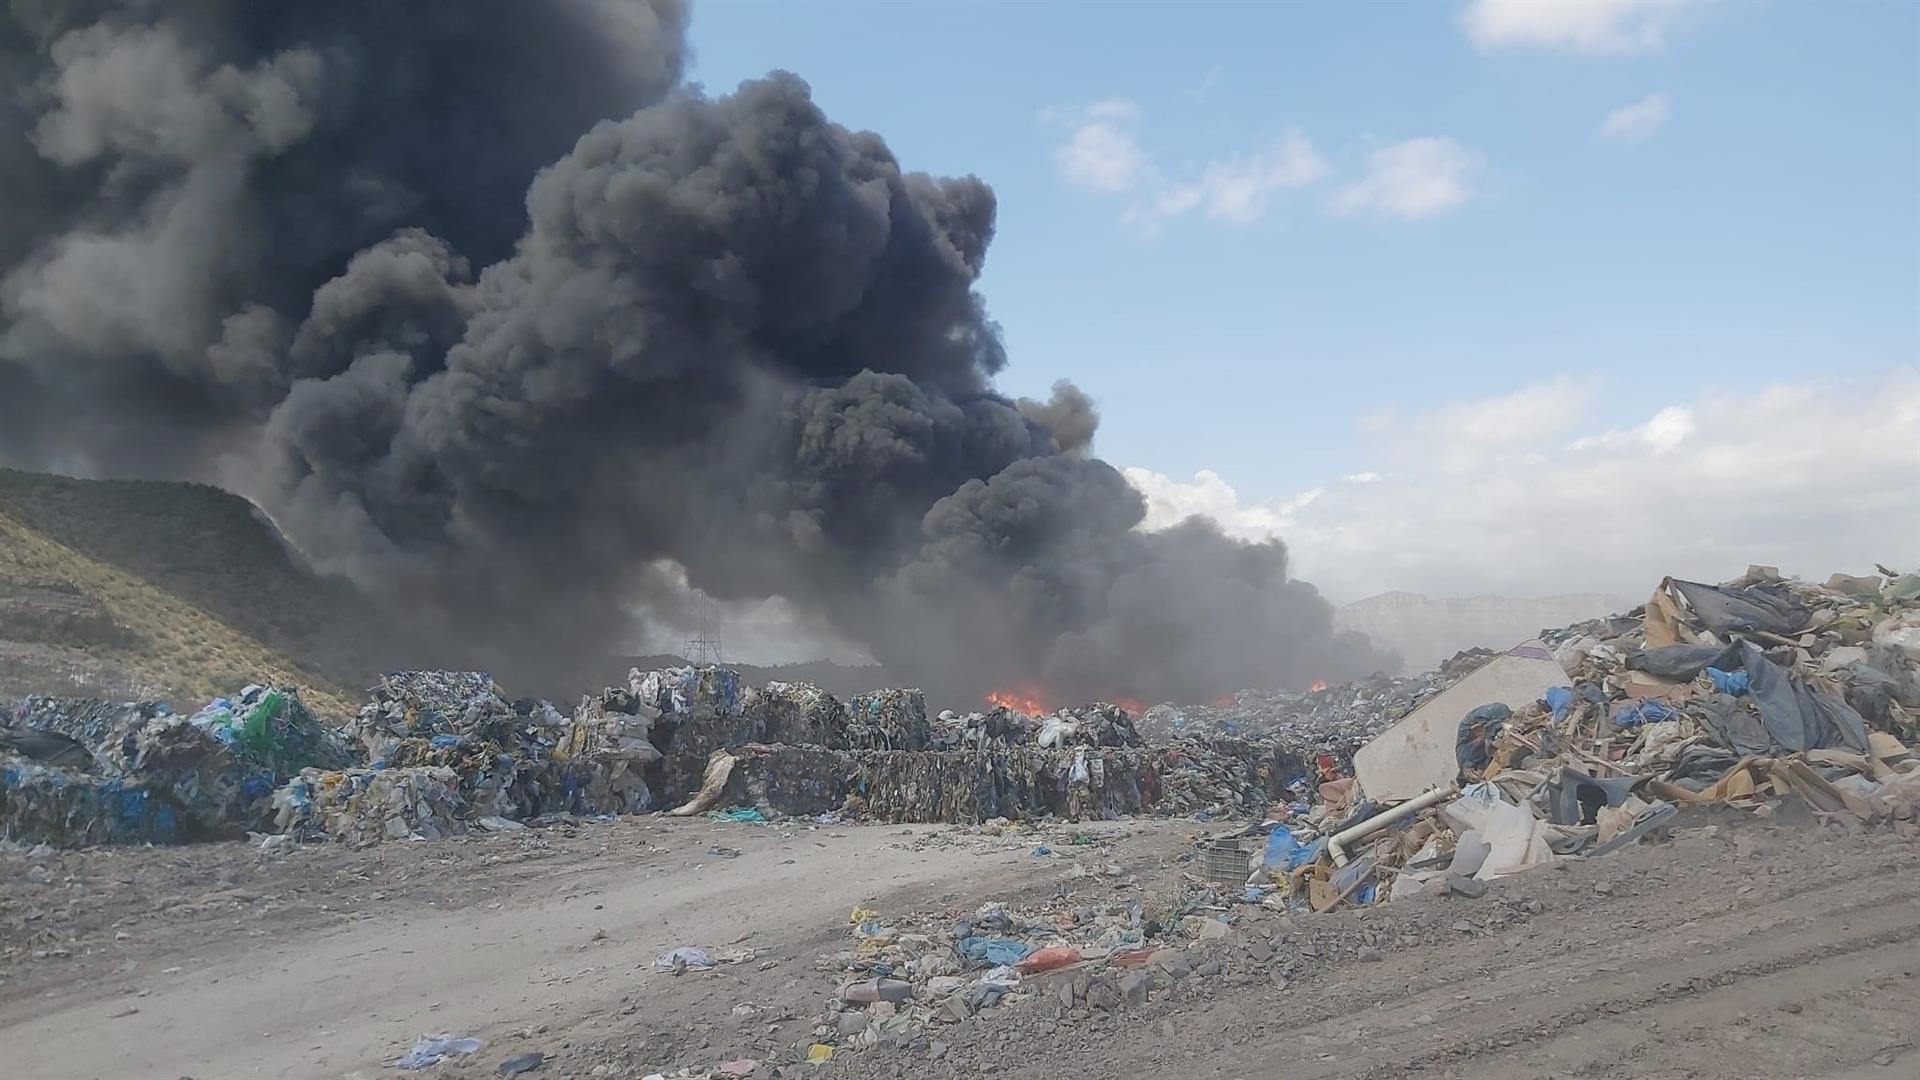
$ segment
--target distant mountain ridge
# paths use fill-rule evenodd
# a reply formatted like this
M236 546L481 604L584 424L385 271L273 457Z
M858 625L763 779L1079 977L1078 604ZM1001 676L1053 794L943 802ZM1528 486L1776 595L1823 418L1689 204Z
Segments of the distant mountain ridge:
M1516 598L1488 595L1459 598L1446 598L1392 590L1336 608L1335 621L1339 628L1364 632L1377 643L1401 653L1406 673L1432 669L1460 650L1476 647L1503 649L1535 635L1540 630L1629 610L1641 601L1604 593L1579 593L1531 598Z

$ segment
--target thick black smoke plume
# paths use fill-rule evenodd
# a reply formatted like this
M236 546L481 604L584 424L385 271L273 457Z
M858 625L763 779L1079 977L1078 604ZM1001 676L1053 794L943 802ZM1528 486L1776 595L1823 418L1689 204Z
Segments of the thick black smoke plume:
M1143 500L1111 466L1087 455L1098 419L1086 394L1063 382L1048 402L1012 401L992 389L1005 352L975 288L994 227L995 198L984 182L903 172L880 137L831 124L798 78L781 72L717 98L680 83L686 14L678 1L565 3L75 4L17 2L0 33L0 161L13 195L0 210L0 457L70 471L221 478L264 504L303 547L411 611L432 613L485 663L552 676L621 649L669 560L716 598L786 597L945 699L970 700L991 686L1035 685L1061 697L1187 698L1360 674L1390 661L1331 627L1331 609L1309 585L1290 579L1282 546L1231 541L1204 521L1142 534Z

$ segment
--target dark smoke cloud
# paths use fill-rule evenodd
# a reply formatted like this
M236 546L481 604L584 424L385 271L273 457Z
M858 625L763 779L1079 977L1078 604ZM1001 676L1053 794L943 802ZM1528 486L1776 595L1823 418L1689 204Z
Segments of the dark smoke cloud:
M1284 548L1235 542L1204 521L1145 535L1143 500L1110 465L1089 456L1098 416L1089 396L1062 382L1047 402L1005 399L992 386L1007 357L975 287L994 230L995 201L985 183L904 172L880 137L831 124L798 78L779 73L715 99L679 83L685 13L676 2L480 4L149 6L39 18L19 8L4 32L9 86L29 100L0 155L27 168L31 204L0 210L1 389L30 404L13 423L0 412L0 448L14 461L223 478L258 499L306 550L415 612L429 612L482 663L552 679L631 640L635 605L668 597L677 574L721 600L784 596L947 700L971 699L994 684L1042 684L1066 696L1186 697L1359 674L1392 661L1331 628L1331 609L1308 585L1288 579ZM89 425L29 423L52 409Z
M410 227L483 264L507 255L523 230L526 181L597 120L625 115L665 94L680 77L686 12L679 0L428 3L75 2L14 0L0 24L0 161L9 188L0 213L0 356L14 368L0 379L17 411L55 409L62 419L14 459L104 473L191 473L252 428L298 376L336 374L352 356L333 350L333 370L305 370L281 351L283 340L353 254Z

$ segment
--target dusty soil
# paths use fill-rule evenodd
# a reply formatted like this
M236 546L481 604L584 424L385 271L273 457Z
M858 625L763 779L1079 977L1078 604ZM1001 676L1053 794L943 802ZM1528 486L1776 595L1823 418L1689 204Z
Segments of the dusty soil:
M426 843L385 844L361 851L313 845L276 858L244 843L0 856L0 1034L8 1077L328 1077L381 1072L423 1032L454 1031L487 1039L487 1050L467 1062L423 1075L488 1075L497 1060L532 1048L556 1057L544 1075L573 1076L616 1058L625 1077L693 1062L790 1054L834 983L815 967L822 953L840 948L854 905L975 904L1032 883L1034 838L987 837L937 826L755 826L649 817ZM1191 823L1157 821L1091 827L1112 842L1103 856L1148 864L1185 848ZM685 944L752 947L755 960L678 978L652 969L659 953ZM765 1007L749 1024L731 1012L746 1001Z
M1102 900L1171 890L1195 824L1163 821L1106 824L1085 856L1124 866L1123 877L1063 881L1061 860L1032 858L1031 845L1065 833L994 837L948 827L767 827L644 818L359 851L320 847L271 858L243 844L0 857L0 1036L10 1077L493 1077L499 1061L535 1049L551 1059L534 1077L631 1077L742 1057L792 1063L834 988L852 906L927 915L1074 891ZM1503 880L1483 899L1423 898L1337 916L1288 916L1245 906L1226 940L1189 946L1196 974L1159 980L1145 1004L1104 1013L1067 1009L1049 987L960 1023L934 1026L908 1048L843 1051L823 1067L781 1065L781 1074L831 1080L890 1077L1488 1078L1920 1077L1920 847L1884 833L1854 836L1810 825L1691 815L1668 843ZM481 1053L409 1075L387 1068L421 1032L471 1033L488 1041ZM681 943L753 948L754 959L677 977L651 969L655 955Z

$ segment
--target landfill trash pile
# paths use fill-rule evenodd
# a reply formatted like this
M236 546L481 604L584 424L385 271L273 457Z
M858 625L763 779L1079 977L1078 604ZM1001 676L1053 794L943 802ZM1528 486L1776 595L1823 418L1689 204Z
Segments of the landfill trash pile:
M294 688L252 685L185 718L159 702L115 703L43 696L27 697L0 730L0 839L73 846L103 843L163 843L237 836L267 825L274 788L304 767L339 768L354 756L341 736L308 711Z
M1299 760L1276 746L1177 740L1169 746L1146 747L1126 709L1100 702L1035 718L1004 708L962 717L949 712L930 722L919 690L893 689L857 695L843 707L825 690L802 684L774 683L763 689L742 688L726 669L685 668L631 675L631 700L662 713L650 726L655 746L662 748L658 803L686 816L728 806L751 806L767 816L813 816L839 810L885 821L978 823L997 817L1032 819L1047 816L1108 818L1140 813L1258 814L1275 798L1292 798L1283 785L1305 772Z
M925 749L930 745L931 735L924 696L919 690L887 689L855 695L847 705L848 720L845 733L846 748L855 749L916 751Z
M334 839L356 845L384 840L419 838L433 839L467 832L460 778L454 769L443 766L403 766L376 769L306 770L272 795L278 832L301 840Z
M110 844L175 843L182 838L181 818L171 799L163 792L152 791L142 780L117 777L94 777L73 769L43 764L18 755L0 756L0 839L21 843L74 847Z
M288 688L250 687L183 718L161 703L112 704L49 698L28 699L0 742L39 770L21 780L2 821L9 836L79 844L126 840L181 840L277 830L300 839L330 838L354 844L458 833L472 820L531 821L559 815L589 816L660 811L684 816L734 807L771 818L847 812L886 821L976 823L998 817L1108 818L1145 813L1257 816L1273 801L1294 802L1306 767L1280 746L1227 739L1176 739L1164 746L1145 745L1128 710L1104 702L1032 717L1006 709L929 721L921 692L896 688L858 695L844 704L817 687L792 682L749 688L729 668L687 667L631 673L625 684L585 696L570 717L543 701L511 699L481 672L403 671L382 676L357 714L336 730L316 720ZM169 812L92 825L87 815L129 784ZM72 770L54 786L44 769Z
M1269 822L1244 840L1253 892L1316 907L1389 899L1442 871L1482 879L1654 831L1677 807L1718 802L1775 813L1791 798L1822 814L1912 828L1913 758L1906 749L1920 739L1920 576L1887 572L1810 584L1759 567L1723 587L1667 579L1637 611L1550 632L1505 654L1475 649L1422 676L1375 678L1299 695L1247 690L1213 707L1155 707L1139 725L1130 710L1104 702L1032 716L1010 707L930 718L920 691L890 688L839 701L821 688L789 682L754 688L718 666L631 672L625 684L583 697L569 717L545 701L510 700L485 672L406 671L383 676L358 714L337 730L311 715L291 688L251 686L183 718L163 704L28 697L0 729L0 837L63 844L187 840L271 829L356 842L460 832L465 822L664 811L685 815L737 808L769 818L843 813L906 823L1175 814ZM1491 861L1465 875L1452 859L1464 836L1494 845ZM1404 809L1422 791L1434 801Z
M1099 820L1142 814L1173 814L1215 818L1260 815L1272 804L1301 797L1287 783L1303 786L1303 765L1276 746L1217 740L1211 744L1193 740L1168 747L1047 749L1031 745L981 751L852 751L786 744L753 744L713 753L700 789L671 813L687 817L725 806L750 807L768 819L839 812L879 821L978 824L995 818Z
M1563 681L1532 700L1478 702L1456 717L1414 713L1357 760L1356 776L1321 783L1305 813L1210 840L1216 880L1242 885L1245 901L1297 911L1366 906L1428 891L1478 897L1492 879L1545 866L1567 857L1599 857L1665 831L1688 808L1719 805L1769 817L1794 814L1849 832L1878 827L1920 838L1920 642L1908 632L1920 618L1920 575L1835 576L1823 585L1786 579L1771 567L1752 567L1742 578L1717 586L1666 578L1640 610L1544 635ZM1455 777L1415 797L1376 802L1367 797L1422 771ZM1444 720L1447 745L1400 734ZM1447 756L1433 761L1406 760L1419 753Z
M1162 740L1178 736L1222 735L1245 739L1278 741L1307 757L1327 755L1345 763L1354 749L1490 659L1494 654L1488 649L1472 649L1457 654L1436 670L1405 676L1378 674L1352 682L1300 692L1248 689L1206 705L1158 704L1146 710L1140 725L1151 739Z

